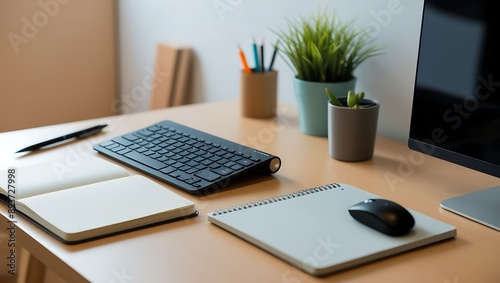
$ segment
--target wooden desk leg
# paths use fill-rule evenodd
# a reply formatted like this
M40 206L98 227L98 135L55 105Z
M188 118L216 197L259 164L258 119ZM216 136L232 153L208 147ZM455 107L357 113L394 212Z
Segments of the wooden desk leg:
M18 274L17 283L37 283L44 282L46 269L45 265L27 251L24 249L22 249L21 254L21 261Z

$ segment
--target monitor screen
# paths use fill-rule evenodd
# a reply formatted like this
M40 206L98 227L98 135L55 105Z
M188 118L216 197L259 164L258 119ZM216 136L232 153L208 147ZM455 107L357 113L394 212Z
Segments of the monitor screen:
M500 1L488 0L464 0L458 1L426 0L424 8L411 120L409 143L410 148L489 174L500 177L500 46L497 42L500 37L500 19L497 15Z
M500 37L500 18L497 14L500 9L500 1L492 0L425 0L423 14L411 117L411 121L408 144L411 149L495 176L500 177L500 46L497 42ZM487 189L471 188L471 193L446 199L441 202L441 207L500 231L500 186Z

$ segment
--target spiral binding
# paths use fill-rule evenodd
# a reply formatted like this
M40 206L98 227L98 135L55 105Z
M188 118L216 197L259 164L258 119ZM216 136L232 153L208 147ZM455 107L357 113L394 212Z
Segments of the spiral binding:
M248 209L254 207L260 206L276 202L284 201L285 200L299 197L315 193L322 191L329 190L342 187L337 183L333 183L325 185L311 188L299 191L294 193L288 194L283 195L267 199L248 203L219 210L209 213L210 216L215 216L224 214L240 210Z

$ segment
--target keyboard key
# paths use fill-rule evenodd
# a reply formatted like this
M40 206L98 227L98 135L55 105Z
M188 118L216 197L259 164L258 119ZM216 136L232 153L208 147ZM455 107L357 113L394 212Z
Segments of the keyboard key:
M236 162L240 160L241 159L243 158L239 156L234 155L236 156L234 156L228 159L235 162Z
M170 164L170 166L178 169L179 168L185 165L182 163L177 162L173 164Z
M205 159L201 161L200 164L202 164L206 166L208 166L213 163L212 161L208 159Z
M152 135L154 133L146 129L144 129L137 132L137 133L143 136L147 137Z
M120 137L113 139L113 141L122 145L126 147L130 146L130 145L134 144L134 143L124 138Z
M177 140L181 138L182 138L182 136L178 134L175 134L169 137L172 139Z
M230 169L225 167L218 167L220 168L212 169L211 170L211 171L217 173L217 174L225 176L230 174L233 173L233 170Z
M156 145L152 143L147 143L149 144L146 144L143 146L149 149L154 148Z
M238 171L244 168L243 166L237 164L229 167L231 168L231 169L235 171Z
M185 157L191 154L190 152L184 150L184 151L179 152L178 154Z
M193 159L192 160L199 163L203 161L204 160L206 160L202 157L199 156Z
M193 167L198 170L202 170L208 167L202 164L199 164Z
M111 143L106 143L106 147L105 145L106 148L111 150L112 149L116 147L121 146L119 144L114 142L109 142Z
M132 150L136 150L136 149L140 148L140 146L136 144L134 144L128 147L128 148Z
M118 154L123 155L129 152L131 152L131 150L127 148L124 149L117 152Z
M168 174L170 176L176 178L180 176L181 176L181 174L182 172L178 170L176 170Z
M128 135L124 135L123 138L128 140L134 142L140 139L140 138L132 134L126 134Z
M216 161L217 163L222 165L229 162L229 160L227 159L221 159Z
M162 150L162 148L158 146L156 146L149 149L152 151L153 151L157 152L161 150Z
M223 164L225 167L231 168L233 166L238 164L234 163L236 162L230 161Z
M103 142L99 145L106 148L110 146L114 145L116 144L112 141L105 141L107 142Z
M221 157L217 156L213 156L209 158L211 161L215 162L222 159Z
M125 149L125 147L121 145L119 145L119 146L111 148L111 151L116 152L120 151L124 149Z
M185 164L192 167L193 167L198 165L199 163L195 161L191 161L193 160L190 161Z
M197 150L192 153L199 156L206 154L206 151L201 150Z
M177 170L176 168L172 167L171 168L170 166L165 168L161 170L159 171L166 174L168 174Z
M168 131L164 129L162 129L156 132L159 134L164 135L167 133L168 133Z
M219 155L221 158L228 159L234 157L234 154L228 152L224 152L226 153Z
M165 155L166 154L170 152L166 149L162 149L162 150L156 152L159 154Z
M173 152L169 152L164 154L163 155L169 158L171 158L177 154L171 153Z
M164 163L168 165L172 165L178 162L174 161L176 160L170 159L164 162Z
M213 169L221 167L222 166L216 163L212 163L207 166L212 169Z
M185 171L184 172L192 168L192 167L185 165L181 166L183 167L177 168L181 171Z
M215 147L212 146L211 148L206 151L213 154L214 154L219 151L219 149Z
M189 174L184 173L180 173L178 177L176 178L179 180L185 182L189 184L195 183L200 181L200 179L193 176Z
M159 129L162 129L157 126L153 126L146 128L150 131L155 132L161 130Z
M203 170L194 174L196 176L208 181L214 181L220 178L220 175L213 172L207 169Z
M192 168L187 170L186 169L185 173L190 174L192 174L198 171L199 171L199 170L195 168Z
M200 147L201 150L210 151L208 150L213 150L213 147L210 145L202 145L204 146Z
M192 160L197 157L196 155L192 154L187 154L189 155L185 156L186 159L191 160Z
M169 157L171 158L169 159L175 160L179 160L183 158L183 156L179 155L174 155Z
M164 156L161 156L157 158L156 159L161 162L165 162L169 160L168 158Z
M245 166L249 166L253 164L253 162L249 160L245 159L241 159L236 162L238 163Z
M138 152L134 151L133 151L123 155L125 156L140 163L157 170L161 169L167 166L163 163L156 160L147 156L145 156Z
M200 156L206 159L208 159L212 157L214 155L212 154L206 153Z
M161 158L159 157L164 157L162 155L155 153L151 155L148 156L155 159Z
M155 141L157 143L162 143L167 140L168 140L168 138L164 136L162 136Z

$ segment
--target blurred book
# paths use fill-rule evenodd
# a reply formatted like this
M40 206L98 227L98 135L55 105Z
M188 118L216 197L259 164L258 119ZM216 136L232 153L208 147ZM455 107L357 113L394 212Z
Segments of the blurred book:
M186 46L182 46L164 43L158 45L156 53L155 72L155 77L153 81L153 88L150 106L150 109L159 109L167 107L183 105L187 103L189 81L191 73L192 57L192 52L190 48Z

